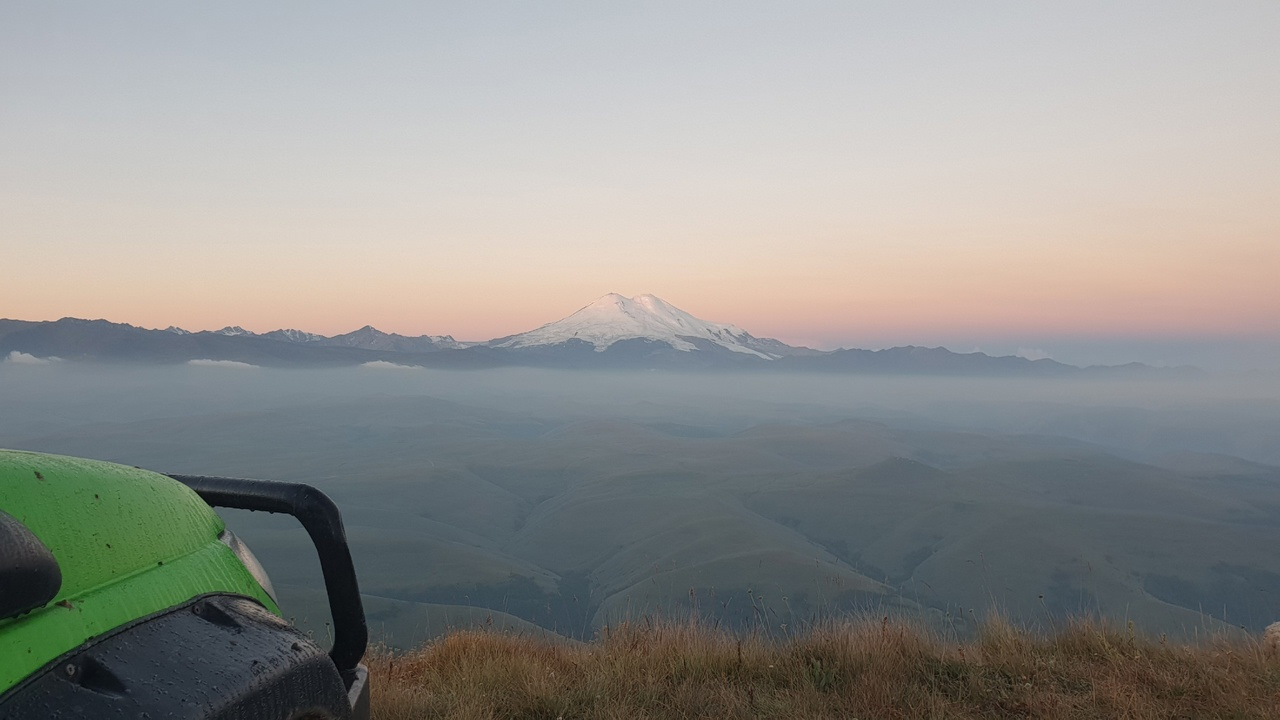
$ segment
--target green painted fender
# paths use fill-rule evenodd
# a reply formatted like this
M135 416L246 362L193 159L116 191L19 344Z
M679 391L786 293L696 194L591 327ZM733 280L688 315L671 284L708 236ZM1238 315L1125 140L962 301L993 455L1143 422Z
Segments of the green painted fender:
M54 659L118 627L207 593L233 593L253 598L278 615L280 609L219 537L226 527L220 517L190 489L166 476L117 464L29 452L0 450L0 508L21 522L52 552L62 573L62 585L57 595L47 604L19 616L0 620L0 694Z

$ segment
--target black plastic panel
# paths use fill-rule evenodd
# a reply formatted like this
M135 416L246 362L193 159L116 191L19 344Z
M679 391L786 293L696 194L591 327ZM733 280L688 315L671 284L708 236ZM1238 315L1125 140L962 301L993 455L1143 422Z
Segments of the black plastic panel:
M201 598L132 625L57 660L0 697L0 720L52 720L94 718L168 718L178 720L347 720L353 716L344 684L328 655L306 636L252 600L237 596L214 595Z
M60 569L55 558L49 550L28 528L11 515L0 510L0 619L13 617L44 605L51 601L58 593L62 580Z

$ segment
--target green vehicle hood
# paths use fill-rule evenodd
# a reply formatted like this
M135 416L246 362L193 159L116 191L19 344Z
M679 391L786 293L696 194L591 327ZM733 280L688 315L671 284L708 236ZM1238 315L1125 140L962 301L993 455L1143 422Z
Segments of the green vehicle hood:
M59 656L116 628L207 593L232 593L252 597L278 615L278 607L219 537L225 529L222 519L190 489L166 476L117 464L29 452L0 450L0 508L25 525L54 554L62 574L62 585L56 597L46 605L19 616L0 620L0 694Z

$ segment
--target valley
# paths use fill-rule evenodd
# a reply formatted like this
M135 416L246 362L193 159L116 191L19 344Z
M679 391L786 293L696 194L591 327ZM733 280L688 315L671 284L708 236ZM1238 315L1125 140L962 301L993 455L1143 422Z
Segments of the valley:
M10 412L0 424L0 445L104 459L166 472L242 476L314 483L341 506L376 637L397 647L410 647L449 628L480 624L583 638L626 618L699 616L721 627L777 633L860 612L911 617L948 633L967 634L994 611L1027 626L1052 628L1077 615L1136 622L1147 633L1184 637L1235 627L1255 631L1280 617L1280 568L1271 549L1280 543L1280 466L1265 440L1280 421L1280 403L1255 400L1252 433L1217 433L1213 412L1240 403L1161 385L1142 397L1081 385L958 385L951 381L831 383L801 377L765 383L750 375L711 380L694 375L536 371L246 371L218 368L116 369L94 379L59 368L4 368L0 382ZM228 522L254 548L298 622L324 634L324 603L308 538L287 518L228 511ZM1026 427L1068 428L1079 414L1125 418L1141 442L993 429L1015 417ZM1199 448L1184 437L1200 426ZM1088 400L1090 393L1110 396L1112 404Z

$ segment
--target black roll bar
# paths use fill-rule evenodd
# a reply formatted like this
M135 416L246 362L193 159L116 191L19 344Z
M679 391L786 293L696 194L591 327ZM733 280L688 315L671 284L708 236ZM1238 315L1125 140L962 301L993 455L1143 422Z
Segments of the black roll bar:
M184 475L168 475L193 490L210 506L288 514L297 519L308 533L318 553L334 627L334 643L329 655L346 682L350 685L358 664L367 649L368 632L356 576L339 510L324 493L309 485L248 479Z

